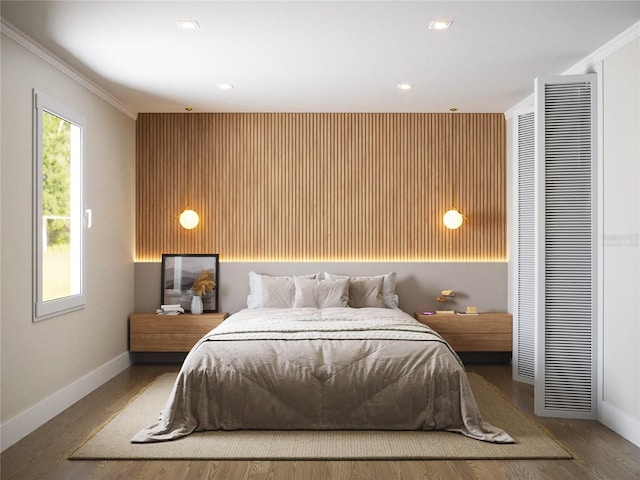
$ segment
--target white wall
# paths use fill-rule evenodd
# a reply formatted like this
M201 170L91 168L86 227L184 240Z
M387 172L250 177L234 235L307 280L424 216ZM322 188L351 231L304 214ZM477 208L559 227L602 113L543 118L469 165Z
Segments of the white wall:
M606 58L603 63L604 136L603 147L603 274L602 365L602 399L600 411L601 421L624 435L636 444L640 446L640 38L636 39Z
M1 46L1 253L1 353L0 357L2 444L3 449L129 365L127 349L127 317L134 307L134 287L135 121L57 68L6 35L3 27ZM35 323L32 319L32 88L38 89L86 115L85 185L87 206L93 210L93 228L87 231L87 306L82 310Z

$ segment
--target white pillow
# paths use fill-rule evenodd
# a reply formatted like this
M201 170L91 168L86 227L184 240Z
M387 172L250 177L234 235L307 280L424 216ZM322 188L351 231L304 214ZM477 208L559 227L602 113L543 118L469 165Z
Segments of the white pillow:
M320 280L297 277L294 279L295 287L294 307L312 307L316 308L347 307L349 296L349 280L345 278L341 279L332 279Z
M293 279L288 277L276 277L265 276L261 279L262 285L262 308L288 308L292 307L295 290L295 287Z
M274 276L257 274L253 271L249 273L249 281L250 291L247 300L247 308L293 308L295 289L294 276ZM316 274L310 274L302 278L315 278Z
M249 274L249 286L250 290L247 299L247 308L261 308L262 304L262 275L257 274L252 271Z
M342 275L336 275L325 272L324 274L324 278L349 278L353 281L355 279L362 279L381 278L383 279L382 294L382 306L386 308L398 308L399 297L396 293L396 272L391 272L382 276L370 277L361 277L353 276L353 277ZM350 300L349 306L354 306ZM350 297L352 296L350 291Z

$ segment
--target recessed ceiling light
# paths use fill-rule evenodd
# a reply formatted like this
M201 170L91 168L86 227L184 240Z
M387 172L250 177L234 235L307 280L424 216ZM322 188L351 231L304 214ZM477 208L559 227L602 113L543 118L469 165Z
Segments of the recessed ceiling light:
M449 20L432 20L429 26L429 29L441 30L445 30L451 27L453 21Z
M410 90L412 89L414 85L410 83L401 83L397 85L397 89L402 90Z
M178 27L179 28L185 30L194 30L199 29L199 25L197 21L193 20L180 20L176 22Z
M218 83L220 84L216 84L216 87L221 90L229 90L234 88L233 85L226 83Z

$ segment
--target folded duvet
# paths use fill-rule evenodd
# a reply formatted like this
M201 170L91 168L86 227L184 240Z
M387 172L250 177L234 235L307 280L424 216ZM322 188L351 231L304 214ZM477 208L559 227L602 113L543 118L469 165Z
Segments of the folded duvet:
M435 332L400 310L371 308L283 309L245 309L231 316L197 343L186 358L159 421L137 433L131 442L152 442L176 439L196 431L212 430L263 429L364 429L389 430L447 430L489 442L512 443L513 439L504 431L489 424L482 419L469 385L463 365L448 344Z

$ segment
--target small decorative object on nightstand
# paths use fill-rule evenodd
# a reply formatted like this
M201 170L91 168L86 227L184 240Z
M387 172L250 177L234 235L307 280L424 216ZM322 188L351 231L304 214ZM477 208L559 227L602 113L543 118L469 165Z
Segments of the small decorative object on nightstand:
M450 289L446 290L443 290L440 295L436 296L435 299L438 302L444 304L448 302L454 302L453 297L455 297L455 292ZM455 314L455 310L437 309L435 314L447 315L451 315Z
M202 297L198 295L195 295L192 297L190 313L194 315L199 315L203 313L203 306Z
M215 289L216 285L215 281L213 279L213 272L206 270L201 270L200 274L196 278L190 288L194 293L191 303L191 313L195 315L199 315L203 313L203 306L202 295L211 292Z

